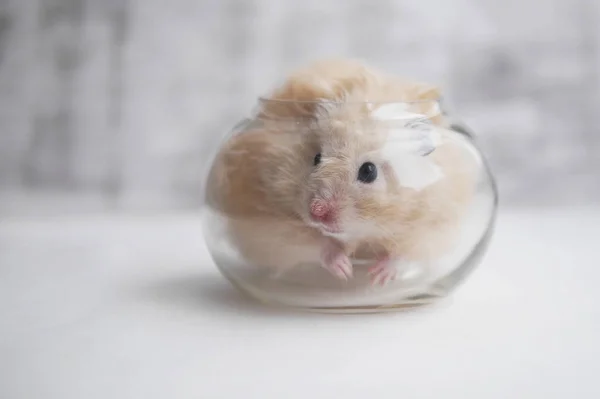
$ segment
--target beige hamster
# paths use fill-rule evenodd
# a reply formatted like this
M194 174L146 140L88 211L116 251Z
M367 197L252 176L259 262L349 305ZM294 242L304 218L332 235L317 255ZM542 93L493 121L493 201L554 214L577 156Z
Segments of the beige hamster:
M384 102L413 101L411 112L426 114L438 125L444 125L443 117L436 112L436 99L440 96L436 87L388 77L355 61L327 60L312 65L295 73L264 102L259 115L263 122L260 126L230 139L218 155L209 175L208 197L210 206L218 209L228 219L230 239L243 257L251 264L276 269L290 269L302 263L318 263L338 278L347 279L353 276L352 258L372 260L369 272L374 283L386 283L396 277L396 260L428 262L444 254L452 245L461 217L474 193L475 175L471 159L460 146L450 141L439 146L428 156L443 172L443 178L420 190L404 187L381 149L390 133L385 127L371 122L373 113ZM310 121L302 132L294 125L299 119Z

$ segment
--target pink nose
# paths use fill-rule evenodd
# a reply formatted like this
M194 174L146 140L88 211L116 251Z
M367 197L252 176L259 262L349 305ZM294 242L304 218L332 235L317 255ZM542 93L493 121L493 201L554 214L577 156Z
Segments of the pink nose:
M334 214L332 204L323 200L317 199L312 201L310 208L311 217L318 221L325 222L329 222L333 220Z

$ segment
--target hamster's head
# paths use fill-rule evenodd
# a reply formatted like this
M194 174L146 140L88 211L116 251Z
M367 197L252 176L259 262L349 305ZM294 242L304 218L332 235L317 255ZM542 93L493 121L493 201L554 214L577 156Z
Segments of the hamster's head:
M397 171L386 150L390 138L389 129L379 126L370 119L368 105L329 104L322 107L324 111L318 116L310 134L312 135L306 147L305 162L310 164L300 191L298 207L297 211L306 224L320 230L322 234L333 237L341 241L351 241L382 236L389 236L390 232L386 226L398 219L399 205L407 196L407 191L398 186L398 176Z

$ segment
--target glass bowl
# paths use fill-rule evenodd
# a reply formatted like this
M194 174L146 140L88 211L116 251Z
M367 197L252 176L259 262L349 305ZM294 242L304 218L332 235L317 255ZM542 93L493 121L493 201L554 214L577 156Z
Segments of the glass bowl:
M459 124L451 123L437 101L398 102L394 103L299 101L260 99L251 117L242 120L220 140L211 153L204 183L203 229L207 247L218 269L234 285L254 298L267 303L323 312L372 312L405 308L435 302L451 293L481 261L493 233L498 201L496 184L487 163L469 131Z

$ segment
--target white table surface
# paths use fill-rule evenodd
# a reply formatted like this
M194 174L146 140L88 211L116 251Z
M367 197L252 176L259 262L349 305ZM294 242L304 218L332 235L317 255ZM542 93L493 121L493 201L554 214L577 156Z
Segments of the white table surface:
M226 398L546 398L600 398L600 256L600 210L568 209L501 213L494 243L483 264L451 299L439 305L407 313L389 313L370 315L328 315L287 312L263 307L238 294L216 271L201 241L198 218L193 215L139 216L78 216L30 219L5 219L0 222L0 399Z

